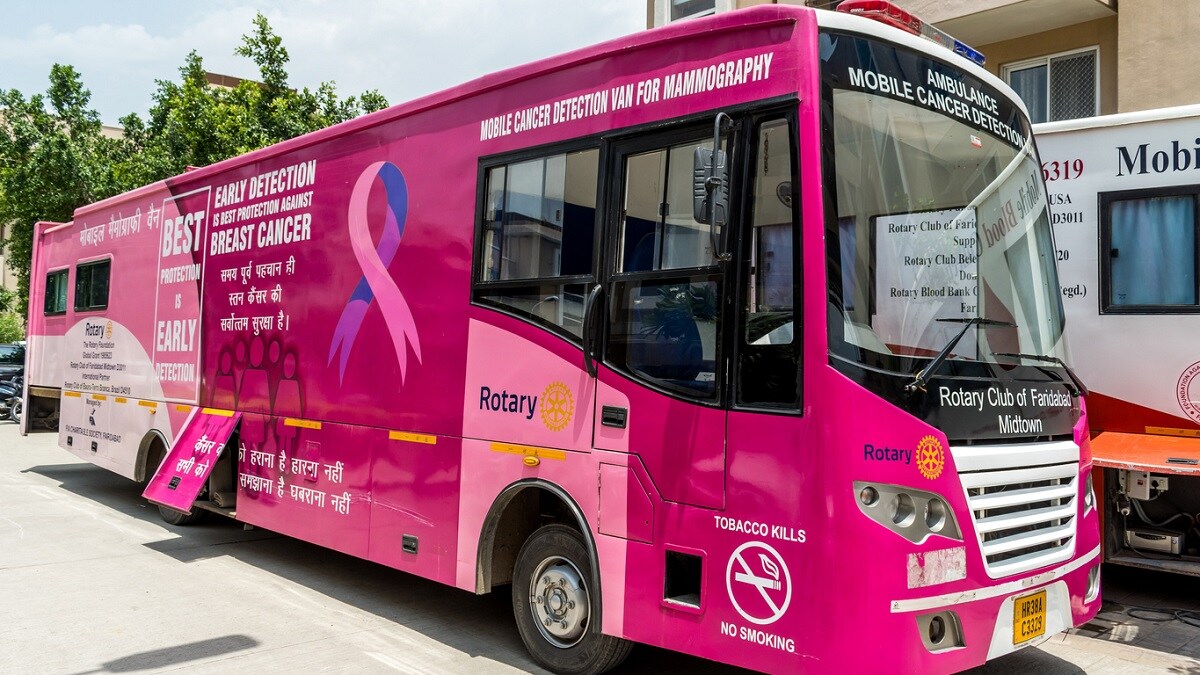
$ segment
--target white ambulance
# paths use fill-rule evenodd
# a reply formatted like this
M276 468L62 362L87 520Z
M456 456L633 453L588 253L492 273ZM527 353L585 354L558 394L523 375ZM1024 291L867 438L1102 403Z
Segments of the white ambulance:
M1107 561L1200 575L1200 347L1200 106L1188 106L1035 125L1034 129L1048 190L1068 340L1076 373L1090 390L1087 400L1097 494L1101 495L1105 553Z

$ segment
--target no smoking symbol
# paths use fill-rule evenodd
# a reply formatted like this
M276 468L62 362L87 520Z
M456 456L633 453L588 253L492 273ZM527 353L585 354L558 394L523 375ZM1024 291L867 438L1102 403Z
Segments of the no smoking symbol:
M771 546L762 542L748 542L738 547L730 557L726 574L727 591L734 607L745 620L758 625L767 625L776 621L787 611L792 594L792 588L789 571L781 555Z

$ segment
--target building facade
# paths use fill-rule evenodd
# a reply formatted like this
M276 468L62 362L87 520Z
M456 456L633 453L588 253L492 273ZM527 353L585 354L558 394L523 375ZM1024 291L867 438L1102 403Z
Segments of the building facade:
M982 52L988 58L985 67L1008 82L1025 102L1035 123L1196 103L1200 103L1200 91L1187 85L1186 73L1192 72L1200 52L1200 43L1192 39L1200 27L1200 3L1175 0L929 0L891 0L895 4ZM761 4L796 4L826 8L836 8L840 0L647 0L647 26L651 26Z

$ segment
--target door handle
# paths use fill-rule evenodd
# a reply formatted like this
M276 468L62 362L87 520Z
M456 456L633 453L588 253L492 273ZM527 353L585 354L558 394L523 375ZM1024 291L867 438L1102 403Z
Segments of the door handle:
M598 372L593 353L594 333L592 316L599 295L603 286L597 282L589 292L585 300L584 314L582 330L582 341L584 364L589 376L595 378Z
M618 428L624 428L627 426L628 410L623 407L602 405L601 425Z

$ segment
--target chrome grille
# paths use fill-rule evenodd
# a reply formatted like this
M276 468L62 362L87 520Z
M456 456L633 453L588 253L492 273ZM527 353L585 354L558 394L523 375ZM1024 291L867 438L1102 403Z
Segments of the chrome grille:
M989 576L997 579L1070 559L1074 552L1077 522L1078 476L1078 447L1072 442L1056 442L997 446L968 446L951 448L971 513L978 544Z

